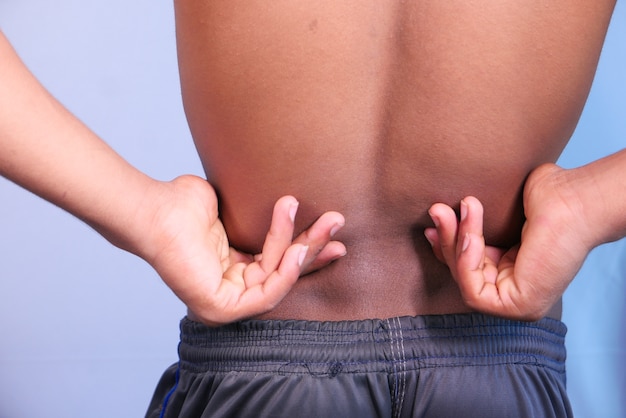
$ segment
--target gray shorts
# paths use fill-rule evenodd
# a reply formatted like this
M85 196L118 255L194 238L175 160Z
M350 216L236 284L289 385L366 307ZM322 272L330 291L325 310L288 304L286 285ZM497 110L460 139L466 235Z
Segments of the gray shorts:
M213 329L184 318L181 323L180 361L167 370L160 381L146 417L353 417L357 418L376 417L525 417L571 417L572 413L565 391L565 325L556 320L546 319L533 323L516 322L478 314L407 317L375 320L333 322L285 321L245 321Z

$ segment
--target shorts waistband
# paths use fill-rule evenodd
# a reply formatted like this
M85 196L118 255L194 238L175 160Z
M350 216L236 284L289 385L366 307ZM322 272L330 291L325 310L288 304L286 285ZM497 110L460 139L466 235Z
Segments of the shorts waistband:
M566 353L564 343L567 328L562 322L547 318L532 323L514 321L473 313L469 314L436 315L353 321L327 322L292 320L252 320L239 322L216 328L211 328L185 318L181 322L180 367L194 372L227 371L235 366L239 370L262 371L296 371L303 366L311 373L320 372L327 373L329 365L340 365L343 371L381 371L400 361L406 370L412 368L529 363L547 367L564 374Z

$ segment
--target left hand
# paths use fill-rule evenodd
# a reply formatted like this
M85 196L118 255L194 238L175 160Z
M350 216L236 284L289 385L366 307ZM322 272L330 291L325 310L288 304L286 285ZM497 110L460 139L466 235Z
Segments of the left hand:
M593 234L584 221L575 193L561 180L563 170L553 165L545 165L534 171L525 185L524 204L526 219L520 243L508 249L486 245L483 234L483 206L475 197L465 197L461 203L461 216L459 221L452 207L441 203L434 204L429 212L437 228L425 229L425 235L431 243L435 254L439 260L447 264L460 289L464 302L471 308L484 313L519 320L537 320L543 317L560 298L580 268L592 246L590 238Z

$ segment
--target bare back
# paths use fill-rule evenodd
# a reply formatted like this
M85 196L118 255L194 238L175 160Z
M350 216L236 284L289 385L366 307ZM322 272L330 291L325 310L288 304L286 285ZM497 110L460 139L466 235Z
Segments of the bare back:
M615 0L491 1L237 1L176 0L179 58L185 108L196 146L208 176L221 198L221 215L233 246L252 252L259 252L276 198L290 193L300 200L298 228L302 230L324 211L335 210L344 214L348 223L337 238L345 243L350 254L325 269L301 278L285 300L265 317L319 320L337 320L467 311L446 266L436 261L423 235L424 228L431 225L426 211L435 201L455 205L466 195L476 195L485 205L486 239L489 244L507 246L518 239L522 222L521 192L526 175L539 164L556 160L573 131L587 96Z

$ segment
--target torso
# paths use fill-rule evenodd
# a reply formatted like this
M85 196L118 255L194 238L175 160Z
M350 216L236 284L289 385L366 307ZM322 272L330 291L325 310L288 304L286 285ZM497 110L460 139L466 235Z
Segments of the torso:
M337 237L346 244L349 254L326 268L301 278L283 302L264 318L340 320L467 311L446 266L436 260L423 236L423 229L431 224L426 212L432 203L443 202L456 206L465 195L476 195L485 205L485 233L488 244L506 246L518 240L522 223L521 192L526 175L539 164L556 160L574 130L591 83L615 0L497 1L301 1L220 1L176 0L178 46L184 102L193 137L210 182L216 187L221 201L221 215L232 245L247 252L259 252L270 221L272 204L282 195L292 194L300 201L297 229L302 230L324 211L335 210L344 214L347 224Z

